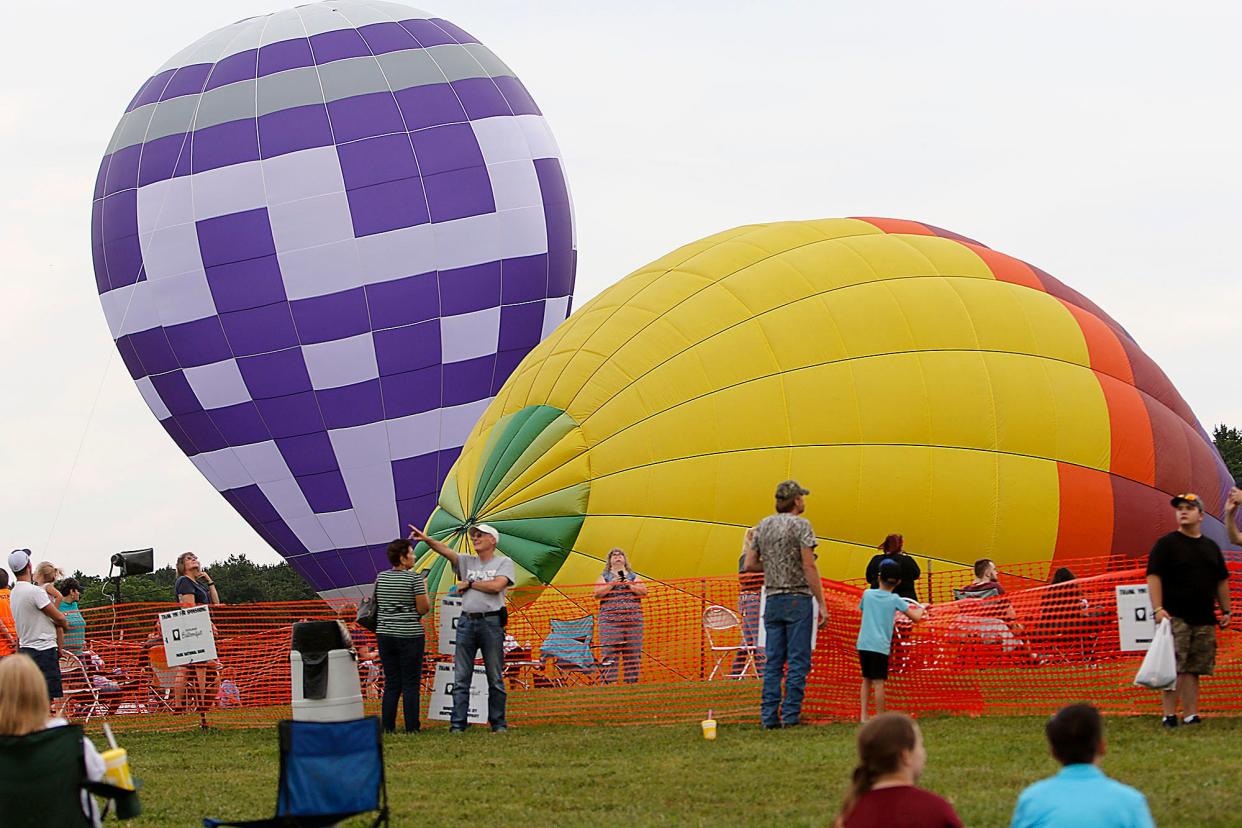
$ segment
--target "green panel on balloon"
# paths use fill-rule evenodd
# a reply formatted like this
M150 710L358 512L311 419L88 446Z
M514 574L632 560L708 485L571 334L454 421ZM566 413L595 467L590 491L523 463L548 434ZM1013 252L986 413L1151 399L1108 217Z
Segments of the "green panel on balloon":
M494 526L502 536L497 547L518 565L520 582L549 584L573 548L585 519L591 486L585 479L571 480L564 487L527 499L505 491L545 454L578 428L577 423L562 410L544 405L526 407L498 421L487 437L470 502L462 503L458 475L463 471L458 463L449 474L425 531L461 552L469 552L468 529L483 522ZM416 550L421 568L427 572L429 589L434 592L446 591L455 574L423 543Z

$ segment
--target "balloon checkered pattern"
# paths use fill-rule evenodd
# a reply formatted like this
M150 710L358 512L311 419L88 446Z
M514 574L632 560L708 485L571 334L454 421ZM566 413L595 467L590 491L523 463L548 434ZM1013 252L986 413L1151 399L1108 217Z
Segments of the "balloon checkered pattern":
M395 3L342 0L246 19L211 33L182 51L142 85L122 118L102 160L94 193L92 239L97 289L117 347L142 396L173 440L254 529L323 595L352 594L386 564L383 548L408 523L423 524L470 428L522 357L569 313L576 262L572 209L557 145L537 105L509 67L473 37L449 21Z

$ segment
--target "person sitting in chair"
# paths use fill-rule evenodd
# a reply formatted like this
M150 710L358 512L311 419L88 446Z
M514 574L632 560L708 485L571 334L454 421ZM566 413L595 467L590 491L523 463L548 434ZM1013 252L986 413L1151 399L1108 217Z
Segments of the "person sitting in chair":
M46 729L67 725L66 720L59 718L48 719L49 697L43 674L33 660L24 654L17 654L0 659L0 735L23 736ZM89 739L82 737L87 779L93 782L102 781L105 769L105 762ZM97 828L101 825L99 811L94 801L86 791L82 791L81 796L83 812Z
M1004 594L1004 590L998 580L998 570L993 560L987 558L983 558L976 561L973 566L974 578L968 586L955 590L955 599L968 598L988 598Z

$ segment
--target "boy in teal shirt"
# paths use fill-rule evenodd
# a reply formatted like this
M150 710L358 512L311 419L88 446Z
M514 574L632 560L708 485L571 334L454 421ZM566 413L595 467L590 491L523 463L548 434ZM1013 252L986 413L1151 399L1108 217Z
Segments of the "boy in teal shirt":
M1144 795L1135 789L1109 778L1099 769L1098 764L1106 749L1102 719L1097 709L1088 704L1074 704L1062 709L1046 724L1045 731L1052 755L1063 767L1057 775L1032 784L1021 793L1012 817L1011 828L1039 828L1044 825L1059 828L1154 828L1154 823Z
M865 590L859 604L862 614L857 644L862 675L860 721L867 722L869 701L874 690L876 715L885 712L885 689L895 620L894 614L900 611L916 622L923 617L924 609L920 604L895 594L894 590L901 582L901 568L896 561L886 559L880 563L878 575L879 588Z

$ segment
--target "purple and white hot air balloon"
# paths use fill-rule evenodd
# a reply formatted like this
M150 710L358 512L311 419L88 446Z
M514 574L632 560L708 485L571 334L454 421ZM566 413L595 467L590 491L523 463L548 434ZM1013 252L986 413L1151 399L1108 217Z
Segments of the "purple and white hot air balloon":
M100 168L94 194L92 238L97 289L116 344L144 399L180 448L262 537L323 595L353 594L387 564L383 548L408 523L423 525L467 433L514 367L569 311L576 261L572 211L557 145L531 95L503 62L459 26L402 5L368 0L336 0L248 19L213 32L180 52L142 86L119 123Z

